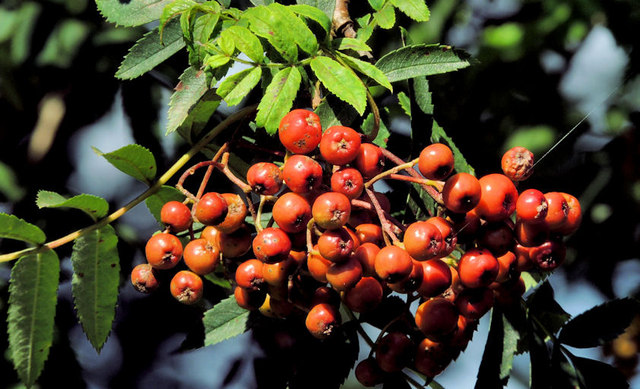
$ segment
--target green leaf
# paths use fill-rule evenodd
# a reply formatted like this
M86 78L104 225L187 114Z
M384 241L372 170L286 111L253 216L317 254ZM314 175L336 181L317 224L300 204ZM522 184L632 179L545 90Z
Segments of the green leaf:
M36 58L36 64L40 66L55 66L61 68L68 68L72 65L81 46L88 36L90 28L87 23L74 19L68 19L60 22L50 34L42 50Z
M110 333L115 314L118 292L120 267L117 246L118 239L112 226L106 225L79 238L75 241L71 258L73 268L72 291L79 320L87 337L95 349L99 352Z
M380 10L384 4L386 0L368 0L369 3L372 8L376 11Z
M312 31L308 27L298 16L287 7L277 3L275 3L269 6L269 8L274 15L280 20L280 24L285 26L293 36L296 43L302 50L309 54L315 54L318 49L318 43L316 38Z
M170 107L168 113L167 134L174 132L187 118L191 109L202 97L209 88L207 77L206 73L189 66L180 77L180 81L176 87L175 91L172 95L169 103Z
M292 106L301 82L301 74L297 67L288 67L279 71L273 78L267 87L258 107L258 112L256 118L256 125L260 127L264 127L268 133L272 135L276 133L281 119L290 110Z
M386 148L388 140L391 135L390 131L388 129L382 120L380 120L378 132L376 138L371 142L383 148ZM374 121L374 116L371 112L363 122L361 128L364 134L369 135L373 131Z
M26 192L24 188L19 184L17 177L13 169L8 165L0 161L0 192L11 202L17 202L24 197Z
M216 42L223 53L228 56L232 56L235 51L235 47L234 38L228 34L224 34L224 30L216 40Z
M421 22L428 21L430 16L429 10L426 4L423 0L391 0L391 3L412 19L416 21Z
M161 41L163 36L163 31L168 21L186 11L194 7L198 4L192 0L174 0L165 6L159 19L159 30Z
M211 119L213 114L217 109L221 102L221 98L217 95L215 90L209 89L191 109L187 117L177 130L182 137L189 142L197 137L206 126Z
M551 364L553 368L548 374L550 375L553 383L552 388L581 388L580 379L580 374L566 356L562 352L558 344L554 344L552 354Z
M554 293L552 288L548 281L545 281L531 294L527 300L528 311L529 315L537 318L539 322L544 323L547 330L554 334L565 324L570 317L554 299Z
M204 62L203 61L203 66L210 69L215 69L225 65L226 64L230 62L231 58L230 56L215 54L217 55L206 56Z
M160 19L163 11L166 5L170 4L174 0L133 0L126 2L119 0L96 0L97 5L99 10L108 21L123 26L138 26Z
M426 77L417 77L413 79L413 86L415 102L424 114L433 115L434 111L434 107L432 101L432 97L431 93L429 89L429 85L428 81Z
M426 218L435 213L436 204L432 197L417 184L413 184L408 194L406 202L406 209L411 212L405 212L405 223L411 222L413 220L419 220ZM413 217L409 217L412 213Z
M338 56L344 60L350 67L358 72L363 74L377 82L380 85L386 88L390 91L394 91L391 84L383 72L373 65L367 62L361 60L338 52Z
M288 25L284 22L283 18L274 13L270 7L261 6L250 8L245 11L243 15L249 22L249 27L252 32L268 41L281 56L287 61L292 63L298 60L298 54L296 38L291 32Z
M60 270L58 257L54 251L47 250L39 253L21 257L12 268L9 289L9 306L7 315L9 350L9 355L22 382L28 387L33 386L41 372L48 355L52 343Z
M623 332L629 326L636 315L640 314L640 304L637 300L629 298L623 298L610 301L592 308L573 318L564 325L559 336L559 341L572 347L585 348L600 346L614 339Z
M467 162L463 155L457 147L451 138L445 133L444 129L437 124L437 122L433 121L431 136L431 140L434 144L437 142L447 144L451 149L454 155L454 167L457 172L465 172L470 174L475 175L475 171Z
M166 202L175 200L182 202L185 197L178 189L172 186L164 185L155 193L146 199L145 203L150 212L159 223L161 223L160 212L162 207Z
M324 29L327 34L331 32L331 19L321 10L315 7L310 6L305 4L298 4L289 6L290 10L299 15L312 20L316 22Z
M569 354L571 361L579 373L579 377L584 389L590 389L613 388L620 389L630 388L630 386L621 371L605 363L595 360L579 357Z
M216 285L228 290L233 290L233 286L230 280L227 279L223 277L221 277L212 272L205 275L204 278Z
M221 301L212 308L204 313L203 323L205 330L205 346L210 346L243 333L246 331L246 322L250 312L238 306L234 296Z
M386 75L390 82L394 82L411 78L445 73L461 69L469 66L468 56L458 50L454 50L449 46L419 44L417 45L406 46L390 52L378 60L375 65Z
M80 194L68 199L55 192L42 190L38 192L36 203L39 208L50 208L67 207L81 210L90 216L94 221L107 215L109 205L107 201L100 197L87 194Z
M411 117L411 102L409 97L403 92L399 92L397 96L399 104L403 110L407 115L407 116Z
M250 0L253 5L256 6L265 6L273 3L275 1L273 0Z
M339 38L332 40L331 44L334 49L343 51L347 50L362 51L371 51L371 48L363 41L359 39L353 38Z
M234 43L236 48L240 51L246 54L249 58L255 62L260 63L264 60L264 50L260 41L250 30L245 27L235 25L237 26L232 26L222 31L221 36L228 36Z
M116 168L125 173L149 185L151 184L156 174L156 165L154 156L150 151L142 146L136 144L132 144L108 153L104 153L94 147L94 152L103 157Z
M479 389L484 388L501 388L507 383L501 380L500 375L500 370L503 354L503 339L505 335L504 328L503 316L499 310L494 308L491 317L491 322L487 341L480 366L478 372L475 387Z
M318 9L322 11L329 20L330 22L333 18L333 15L335 7L335 0L297 0L296 2L300 5L304 5L313 7ZM328 30L330 32L330 26Z
M313 59L310 63L311 68L317 77L328 90L342 100L353 106L361 116L366 108L366 89L361 80L350 70L331 58L320 56Z
M29 57L31 49L33 32L38 25L37 21L43 8L38 2L21 2L21 7L15 11L14 24L11 29L10 60L13 66L19 66Z
M161 43L160 39L158 27L147 33L131 47L118 69L115 76L120 79L132 79L140 76L151 70L182 49L185 45L178 21L174 19L167 24Z
M530 388L552 388L551 384L552 378L550 374L553 370L549 348L545 339L546 336L543 330L530 318L528 328L529 349L531 365L530 370Z
M228 106L238 105L260 81L262 74L262 68L258 66L251 69L246 69L224 79L217 89L217 94L225 100Z
M393 28L396 22L395 11L394 7L390 3L386 3L382 8L373 14L374 22L376 22L381 28L385 29L389 29Z
M24 241L27 242L38 245L44 243L46 239L44 232L40 228L13 215L9 215L4 213L0 213L0 238L6 238Z
M352 106L344 104L332 95L329 95L323 99L319 106L316 108L315 112L320 118L322 128L328 128L332 126L339 125L349 126L358 116L358 114Z

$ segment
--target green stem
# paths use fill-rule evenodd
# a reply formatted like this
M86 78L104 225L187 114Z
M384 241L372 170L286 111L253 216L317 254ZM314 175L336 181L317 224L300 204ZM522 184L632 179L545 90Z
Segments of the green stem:
M156 192L167 182L184 167L184 165L226 128L243 117L255 111L258 105L253 105L242 109L233 114L228 117L215 127L208 133L179 159L151 186L145 191L127 204L94 224L71 233L65 236L42 245L2 255L0 255L0 263L4 262L8 262L29 254L41 252L59 247L111 223L119 218L137 205L145 200Z

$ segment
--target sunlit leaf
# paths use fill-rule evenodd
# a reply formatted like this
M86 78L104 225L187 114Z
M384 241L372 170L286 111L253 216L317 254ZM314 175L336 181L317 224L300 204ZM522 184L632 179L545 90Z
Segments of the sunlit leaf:
M301 82L301 74L297 67L288 67L281 70L275 75L266 89L258 107L258 112L256 118L256 124L260 127L264 127L269 134L276 134L281 119L291 108Z
M261 79L262 71L262 67L254 67L254 68L241 71L224 79L217 89L217 94L225 100L228 106L238 105L258 83Z
M359 78L350 70L346 68L336 61L328 57L320 56L313 59L310 64L312 70L325 87L336 96L354 107L358 113L362 115L366 107L366 89Z
M139 26L157 20L161 17L164 7L174 0L133 0L125 2L118 0L96 0L98 8L107 21L124 26Z
M318 43L316 37L303 21L293 12L289 8L277 3L273 3L269 8L270 10L279 20L280 25L285 25L291 35L292 34L297 45L305 52L309 54L314 54L318 49Z
M296 38L289 29L284 20L271 10L271 7L266 7L262 6L250 8L244 12L243 17L249 21L249 27L252 32L268 41L274 48L286 61L295 62L298 57Z
M40 228L17 217L16 216L3 213L0 213L0 238L6 238L24 241L35 244L41 244L45 242L46 238L44 233Z
M260 41L250 30L242 26L232 26L222 31L221 36L228 36L234 43L236 48L247 55L253 62L262 63L264 56L264 50Z
M135 144L131 144L106 154L94 147L94 152L103 157L116 168L132 177L150 185L155 177L157 168L153 154L145 147Z
M97 196L86 194L81 194L70 198L66 198L55 192L41 190L38 193L36 203L39 208L52 208L65 207L78 209L89 215L92 219L97 220L107 215L109 205L106 200Z
M328 34L331 30L331 19L321 10L315 7L310 6L305 4L291 5L290 8L291 10L299 15L312 20L318 23Z
M375 81L380 85L386 88L390 91L394 90L393 89L391 84L384 73L375 66L367 62L361 60L341 53L337 53L340 58L345 62L353 69L360 73L364 74Z
M412 19L416 21L423 22L429 20L430 14L429 10L424 0L391 0L391 3L408 16Z
M205 328L205 346L213 345L246 332L246 323L250 312L238 306L234 296L230 297L221 301L212 308L204 313L203 323Z
M396 24L395 9L389 1L379 10L373 14L374 21L383 29L390 29Z
M201 98L209 88L207 77L206 73L189 66L180 77L180 81L176 87L169 103L170 107L168 113L167 134L176 130L187 118L191 109Z
M469 66L468 56L460 51L447 46L419 44L417 45L406 46L390 52L377 61L376 66L385 73L390 82L394 82L411 78L445 73L461 69Z

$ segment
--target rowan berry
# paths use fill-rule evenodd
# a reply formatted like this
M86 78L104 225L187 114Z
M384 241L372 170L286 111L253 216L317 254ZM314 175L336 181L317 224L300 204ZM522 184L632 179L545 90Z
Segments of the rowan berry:
M413 269L413 260L406 250L396 246L387 246L383 248L376 254L374 267L377 275L383 280L388 283L393 283L401 281L409 276Z
M323 303L313 306L307 314L305 321L306 329L315 337L319 339L325 339L332 335L336 328L341 322L340 316L338 310L330 304Z
M223 222L228 212L228 208L227 203L223 197L217 192L209 192L204 194L194 206L195 207L194 216L199 222L207 226L212 226Z
M436 257L443 257L447 256L453 252L456 246L457 242L457 236L455 232L451 223L442 217L438 216L433 216L425 221L436 226L440 232L442 237L443 243L442 248L440 252Z
M133 286L138 292L145 293L151 293L159 288L160 284L157 278L157 270L147 263L143 263L135 266L132 270L130 276L131 282Z
M502 255L508 251L511 250L514 244L514 231L508 224L503 221L491 222L486 223L480 227L479 234L477 241L478 245L489 250L494 256L498 256Z
M498 221L506 219L515 211L518 194L516 187L508 177L502 174L494 173L483 176L479 180L481 191L481 197L476 209L479 216L487 221Z
M182 303L187 305L194 304L202 298L203 292L203 282L200 276L188 270L183 270L176 273L173 277L170 283L170 291L172 296Z
M567 216L564 222L558 227L552 231L559 233L563 235L568 235L576 231L579 227L581 223L582 217L581 207L578 199L572 195L562 192L561 192L566 201L568 209Z
M452 272L450 267L446 263L438 258L420 262L423 269L423 279L417 291L417 293L426 298L434 297L446 291L452 285Z
M332 262L328 260L321 256L317 249L317 244L310 253L307 259L307 267L312 277L316 280L320 282L327 282L326 274Z
M190 270L199 275L203 275L213 272L220 258L220 251L218 247L212 244L207 240L203 238L200 238L189 241L184 248L183 258L185 263Z
M250 250L252 246L252 237L250 228L244 223L240 228L231 233L223 233L219 232L217 239L220 250L225 258L237 258L242 256ZM203 232L206 231L207 227Z
M452 359L451 353L442 342L435 342L425 337L416 348L416 354L414 358L414 366L417 371L427 376L433 378L442 372L449 364Z
M288 235L282 229L273 227L268 227L257 233L257 234L252 243L253 251L256 258L264 262L272 263L274 262L278 262L287 258L291 250L291 241Z
M504 283L499 284L493 289L494 299L494 304L503 307L510 307L516 305L520 302L521 296L526 292L526 286L522 277L518 276Z
M469 173L460 172L448 178L445 183L442 192L444 206L453 213L465 213L473 209L479 203L481 196L481 187L478 179Z
M517 220L515 225L514 234L517 242L524 246L530 247L539 245L548 239L550 232L548 226L544 223L529 223L522 220Z
M359 224L355 227L355 232L361 244L368 243L372 243L378 246L384 244L383 238L383 234L381 226L377 224L369 223L365 223Z
M145 250L146 259L151 266L157 269L169 269L175 267L181 258L183 253L183 246L180 240L174 235L167 233L159 233L152 236L146 243Z
M506 253L500 256L496 257L499 264L499 269L498 274L496 278L496 282L502 283L507 281L511 279L514 274L518 273L517 268L517 258L513 251L507 251Z
M278 166L270 162L259 162L252 165L248 170L246 175L247 181L253 191L262 195L272 195L277 193L281 189L283 181L283 173Z
M242 227L248 212L246 204L238 194L232 193L222 193L221 195L227 204L228 211L223 221L215 226L220 232L227 233L231 233Z
M424 272L423 267L421 261L413 260L413 268L409 276L395 283L387 283L387 286L392 290L399 293L409 293L417 290L421 285L423 281L424 277Z
M273 286L278 286L285 285L287 282L289 277L298 265L291 251L288 258L279 262L273 263L264 263L262 269L264 282Z
M303 155L293 155L285 161L282 172L285 183L290 190L299 194L303 194L311 192L318 188L322 183L323 170L320 164L310 157Z
M184 203L177 201L168 201L162 206L160 215L162 223L169 226L170 230L175 233L181 232L187 230L192 224L192 219L191 210Z
M314 150L320 142L322 135L322 131L320 119L314 112L304 109L294 109L285 115L281 120L278 129L278 133L280 141L286 149L295 154L307 154Z
M236 302L241 308L249 310L256 310L260 308L263 304L265 300L266 294L265 292L260 290L246 289L239 286L236 286L234 290L234 295Z
M455 303L460 313L468 319L472 320L476 320L480 318L490 310L494 302L494 295L492 290L486 287L480 287L482 288L466 289L456 296Z
M364 178L368 179L372 178L381 173L385 165L383 153L379 146L369 143L362 143L358 151L356 158L353 162L353 164L362 175Z
M430 259L438 256L443 250L443 239L439 229L434 224L423 221L416 221L418 222L411 223L404 232L403 242L405 249L409 254L413 258L420 261Z
M332 263L327 270L326 277L330 285L336 290L340 292L347 290L355 286L362 277L362 267L359 262L355 257L351 256L346 260L339 263Z
M377 254L380 250L379 246L369 242L362 243L355 251L354 255L360 262L363 269L363 275L368 276L376 276L375 267L375 259Z
M332 288L328 286L319 286L314 292L311 301L311 306L323 303L329 304L333 306L337 309L339 309L341 302L341 300L339 292Z
M456 329L459 315L456 306L450 301L441 297L434 297L420 304L415 314L415 321L417 326L426 337L434 341L440 341L444 339Z
M440 143L434 143L424 148L419 155L418 169L425 178L432 180L445 180L453 170L454 166L454 158L452 150L447 145Z
M333 165L344 165L354 160L358 154L361 144L360 134L351 128L343 126L331 126L323 134L319 146L320 152L324 160Z
M533 172L534 156L532 152L525 148L520 146L516 146L506 151L503 155L501 161L501 166L504 174L512 181L522 181L530 177Z
M372 311L380 304L383 298L383 288L379 281L373 277L366 276L361 278L354 286L346 291L344 295L344 303L352 310L359 313Z
M497 277L499 270L499 264L496 258L491 254L489 250L476 248L468 251L461 257L458 266L459 277L462 284L467 288L475 288L484 287L494 282Z
M349 258L356 248L356 243L354 239L345 227L341 228L342 229L326 230L318 239L317 245L321 256L330 261L335 263L344 261Z
M260 289L264 283L263 268L263 262L257 259L248 259L240 264L236 269L235 275L235 279L238 286L248 289Z
M527 189L520 194L516 203L516 210L517 218L527 223L543 223L546 216L548 205L545 197L543 193L536 189Z
M364 189L364 182L362 174L357 169L349 167L343 167L333 173L330 180L331 190L335 192L341 193L348 197L351 200L359 197L362 193Z
M373 357L371 357L361 361L356 365L355 372L355 376L359 383L366 387L373 387L383 382L386 373L382 371Z
M415 353L415 344L408 336L401 332L394 331L386 334L379 340L375 347L375 357L379 367L384 371L388 373L397 372L409 365Z
M548 228L552 231L559 229L565 224L569 213L569 206L565 197L561 192L546 192L544 195L548 205L548 210L544 221Z
M547 241L539 245L530 249L529 254L531 261L540 269L546 271L552 271L563 263L566 255L566 247L563 242L553 241Z
M349 218L351 210L351 202L344 194L336 192L326 192L317 197L312 206L312 215L315 223L320 227L324 229L338 229L345 225Z
M305 231L308 223L312 216L311 210L311 206L305 198L294 192L289 192L280 196L276 201L272 209L272 216L278 227L288 233L295 233Z

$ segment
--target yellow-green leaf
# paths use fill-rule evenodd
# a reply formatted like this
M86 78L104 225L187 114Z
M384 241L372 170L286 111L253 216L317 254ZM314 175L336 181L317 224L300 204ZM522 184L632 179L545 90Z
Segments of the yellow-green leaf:
M221 36L227 36L235 43L235 47L240 51L246 54L253 62L261 63L264 57L264 50L258 37L245 27L236 25L228 28L221 32Z
M150 185L155 177L157 168L153 154L145 147L135 144L131 144L111 152L104 153L94 147L94 152L103 157L116 168L125 173L149 185Z
M342 100L353 106L361 116L366 108L366 89L361 80L350 70L331 58L320 56L313 59L310 63L311 68L317 77L328 90Z
M82 194L74 196L68 199L57 193L50 191L42 190L38 192L36 203L39 208L53 208L64 207L77 209L82 211L89 215L94 221L107 215L109 205L106 200L97 196L86 194Z
M281 119L291 108L301 82L301 72L295 67L287 67L278 72L273 78L270 84L266 89L263 97L258 107L258 112L256 118L256 124L260 127L264 127L268 133L272 135L276 133Z
M430 12L424 0L391 0L391 3L412 19L421 22L428 21L430 17Z
M261 79L262 71L261 67L256 67L251 69L246 69L240 72L226 78L223 81L219 86L217 90L218 95L222 97L226 101L228 106L238 105L258 83Z
M369 77L375 81L380 85L386 88L391 91L393 91L392 86L387 77L383 72L374 65L356 58L341 53L337 53L340 58L344 60L351 68Z

